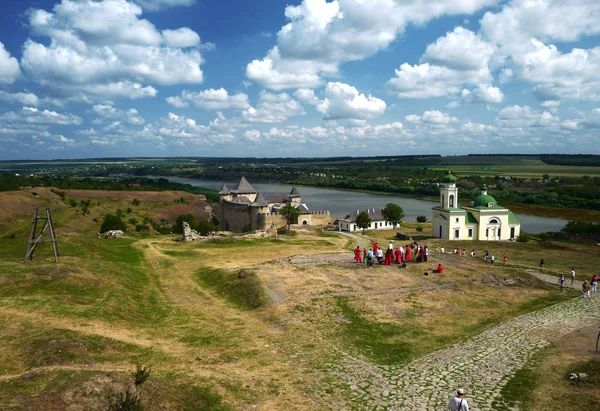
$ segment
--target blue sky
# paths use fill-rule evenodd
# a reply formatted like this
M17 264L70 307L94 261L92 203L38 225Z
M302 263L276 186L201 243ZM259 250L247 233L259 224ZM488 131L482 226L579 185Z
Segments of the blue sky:
M305 0L301 1L169 0L3 0L0 16L0 160L135 156L296 156L509 153L599 153L600 101L600 3L587 0L430 0Z

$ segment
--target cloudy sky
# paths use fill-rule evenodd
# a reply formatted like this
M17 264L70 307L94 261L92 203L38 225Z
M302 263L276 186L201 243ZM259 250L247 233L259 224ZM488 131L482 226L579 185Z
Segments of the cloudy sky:
M600 0L256 0L2 0L0 19L0 160L135 156L302 156L502 153L600 153Z

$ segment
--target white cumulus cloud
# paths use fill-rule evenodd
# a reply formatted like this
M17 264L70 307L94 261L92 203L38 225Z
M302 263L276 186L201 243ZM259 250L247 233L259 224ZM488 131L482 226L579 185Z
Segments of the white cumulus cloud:
M84 100L105 99L126 97L137 98L154 96L156 91L151 84L167 85L178 84L197 84L203 82L203 73L200 67L204 61L198 49L181 49L191 44L198 45L194 33L185 29L165 31L165 37L147 20L141 18L142 10L138 5L123 0L81 1L64 0L55 6L52 12L36 9L29 12L29 25L33 33L50 39L49 45L31 40L25 42L21 65L30 79L68 96L77 96Z
M464 89L462 90L461 95L464 101L468 103L477 103L494 104L501 103L504 99L504 95L500 89L486 84L482 84L472 90Z
M10 53L5 49L4 44L0 41L0 84L11 84L17 79L20 74L19 64L16 58L11 57Z
M161 32L168 47L177 48L195 47L200 45L201 40L199 35L188 27L184 27L176 30L164 30Z
M360 94L357 89L349 85L338 82L329 82L325 89L325 99L317 106L317 110L322 113L326 120L352 119L365 120L377 117L384 113L387 104L382 100L370 95Z
M389 46L405 28L409 24L423 24L438 16L472 13L486 6L495 4L497 0L434 0L426 2L418 0L409 0L401 2L390 0L305 0L296 6L286 6L285 15L288 21L277 34L277 43L262 60L254 60L247 65L246 74L249 79L270 88L278 90L286 88L313 88L323 83L322 77L329 77L337 75L340 63L361 60L373 55Z
M490 60L495 50L494 46L486 42L478 35L461 27L459 27L437 39L435 43L429 45L421 59L422 64L411 65L404 62L399 69L395 70L396 76L387 82L388 89L399 97L406 98L417 98L421 99L435 97L451 96L459 92L461 87L465 85L479 85L492 82L492 77L489 67Z
M245 93L238 93L233 95L229 95L228 91L223 88L218 89L209 89L198 92L187 91L183 91L180 96L170 97L166 98L168 103L178 108L187 107L189 101L197 107L212 110L221 110L244 109L249 108L248 97Z
M263 91L260 94L260 100L256 108L251 107L241 113L243 120L252 123L278 123L286 121L290 117L306 114L302 105L286 93L276 94Z

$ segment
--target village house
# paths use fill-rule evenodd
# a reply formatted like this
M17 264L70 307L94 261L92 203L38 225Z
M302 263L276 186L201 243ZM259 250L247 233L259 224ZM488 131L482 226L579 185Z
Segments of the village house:
M238 183L230 191L224 183L219 193L220 225L221 230L237 232L256 230L265 230L271 227L281 227L285 225L285 221L280 214L279 210L289 204L298 209L300 213L298 220L293 223L306 226L315 225L327 225L332 222L329 211L311 211L306 204L302 202L302 198L296 187L293 187L289 194L281 193L273 193L266 196L254 189L244 176Z
M458 189L456 185L457 178L449 171L447 175L443 177L440 192L440 204L432 209L432 223L433 237L450 240L479 240L488 241L515 240L520 235L520 220L513 212L506 208L499 206L496 200L487 193L487 187L483 187L480 194L467 206L460 206L458 202Z
M337 220L337 224L338 230L351 232L363 230L357 226L356 219L361 212L366 212L371 220L371 224L365 229L378 230L387 230L394 229L393 224L387 222L383 216L381 210L372 208L365 210L356 210L345 216L344 218Z

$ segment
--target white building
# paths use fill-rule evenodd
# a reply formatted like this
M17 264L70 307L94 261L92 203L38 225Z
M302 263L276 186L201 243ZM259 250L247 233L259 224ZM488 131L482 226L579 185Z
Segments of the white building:
M442 186L440 190L440 205L432 208L432 223L433 237L450 240L472 240L495 241L516 239L520 233L520 219L508 209L499 206L494 198L487 194L487 187L483 187L480 194L467 206L461 207L458 203L458 189L456 185L457 178L449 172L442 180Z
M356 223L356 219L361 212L366 212L371 220L371 224L365 229L378 230L387 230L394 229L393 224L386 222L380 210L372 208L374 209L360 210L356 210L347 215L342 219L337 220L337 226L339 230L352 232L357 231L362 231L362 229L358 227Z

